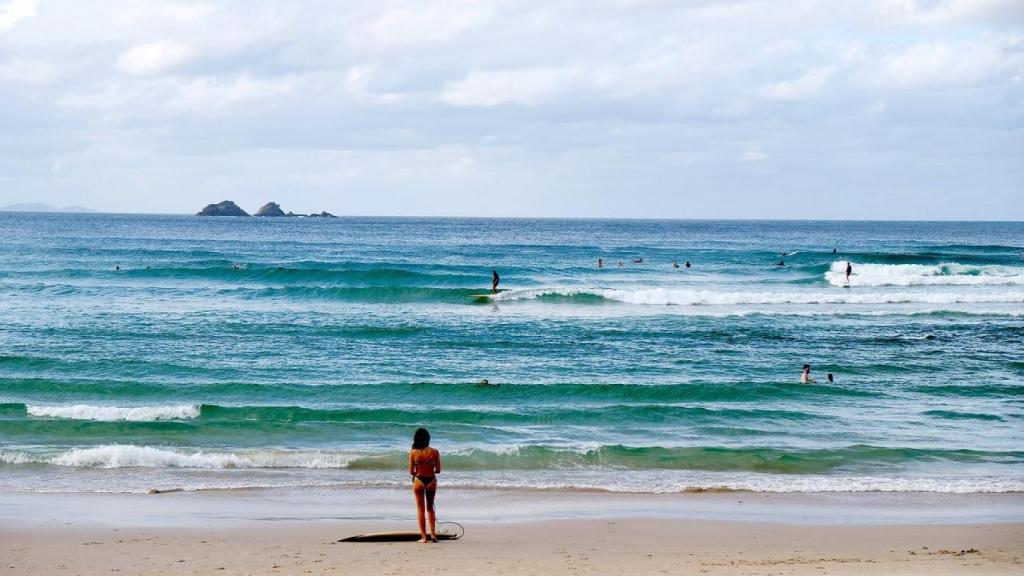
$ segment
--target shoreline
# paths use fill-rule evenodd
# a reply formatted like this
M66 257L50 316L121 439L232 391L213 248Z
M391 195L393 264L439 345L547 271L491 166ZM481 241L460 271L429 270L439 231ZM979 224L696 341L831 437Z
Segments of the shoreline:
M511 524L564 519L597 520L644 518L655 520L705 521L802 525L909 525L1024 524L1024 493L976 493L972 494L893 492L803 493L715 492L648 494L558 490L498 490L441 488L437 501L439 520L489 524ZM114 526L160 528L191 528L211 525L233 527L271 522L411 522L414 512L411 495L406 489L332 488L262 488L194 491L171 491L154 494L122 493L86 493L0 492L0 526L18 525L25 529L61 526Z

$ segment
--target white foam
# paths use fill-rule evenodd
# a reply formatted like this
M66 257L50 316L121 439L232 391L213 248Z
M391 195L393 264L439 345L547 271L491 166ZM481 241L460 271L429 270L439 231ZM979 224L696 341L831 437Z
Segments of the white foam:
M898 264L870 264L852 263L853 274L849 282L850 286L874 287L889 286L934 286L938 285L961 286L999 286L1024 285L1024 268L992 265L982 266L975 266L952 263L932 265ZM830 270L825 273L825 279L833 286L847 286L845 275L847 261L837 261L832 263Z
M123 407L77 404L66 406L43 406L27 405L27 414L35 416L81 420L110 421L137 421L186 420L200 417L200 405L178 405Z
M189 452L144 446L116 444L70 450L47 459L47 463L60 466L106 468L150 467L157 468L193 468L216 469L260 468L346 468L356 455L318 451L295 451L261 450L232 453L206 452Z
M800 291L712 290L652 287L625 289L601 288L563 288L554 287L519 290L511 290L496 295L494 299L500 301L530 300L548 296L565 296L596 295L608 300L643 305L701 306L815 304L929 304L933 305L979 303L1024 303L1024 290L1014 289L995 291L899 291L812 289Z

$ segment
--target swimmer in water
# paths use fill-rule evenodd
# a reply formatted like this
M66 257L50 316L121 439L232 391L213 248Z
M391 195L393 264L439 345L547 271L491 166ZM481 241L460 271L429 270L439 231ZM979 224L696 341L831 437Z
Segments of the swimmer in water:
M827 376L827 380L829 384L834 384L834 380L833 375L832 373L828 373Z
M492 293L498 293L498 286L500 282L500 278L496 270L492 270Z
M634 259L632 263L641 264L643 263L643 259L641 256L640 258Z
M779 267L785 266L784 260L780 259L776 264L776 266L781 266Z
M677 261L673 261L673 265L672 263L673 268L677 269L680 267Z
M803 384L815 383L817 381L810 376L811 368L810 364L803 364L803 371L800 377L800 382Z
M120 265L115 265L115 271L120 271L121 269Z
M623 267L623 263L620 259L617 264L618 269Z
M687 260L685 263L685 268L689 269L691 266L690 262Z

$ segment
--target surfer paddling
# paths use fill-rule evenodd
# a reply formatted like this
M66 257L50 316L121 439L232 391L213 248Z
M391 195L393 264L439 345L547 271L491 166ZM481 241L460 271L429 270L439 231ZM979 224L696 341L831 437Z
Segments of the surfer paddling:
M434 508L434 502L437 486L436 474L441 473L441 463L439 451L429 446L430 440L430 433L424 428L419 428L415 431L412 447L409 453L409 472L412 477L414 497L416 501L418 525L421 537L419 543L437 542L436 529L436 516ZM429 518L430 536L428 540L426 529L425 509Z
M498 292L498 286L500 282L500 277L496 271L497 270L492 270L492 293L497 294Z

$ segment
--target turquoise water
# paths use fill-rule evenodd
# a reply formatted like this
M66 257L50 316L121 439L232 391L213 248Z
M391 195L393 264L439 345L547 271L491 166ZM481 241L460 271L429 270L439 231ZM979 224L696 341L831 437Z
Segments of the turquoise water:
M152 487L407 486L403 457L415 426L427 426L443 454L447 486L594 489L645 492L697 490L1009 492L1024 489L1024 223L915 223L434 219L249 219L172 216L0 214L0 491L143 491ZM486 299L492 269L499 270L506 291ZM817 384L799 385L800 368L811 362ZM848 260L855 270L847 288L842 272Z

